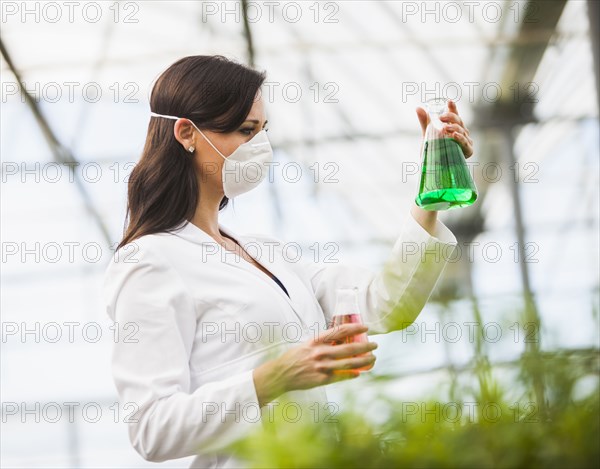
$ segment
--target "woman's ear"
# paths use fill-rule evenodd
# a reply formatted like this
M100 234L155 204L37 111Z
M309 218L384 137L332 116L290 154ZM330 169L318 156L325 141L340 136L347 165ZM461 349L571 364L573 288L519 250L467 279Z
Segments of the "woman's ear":
M195 141L196 137L195 135L194 128L189 120L181 118L176 121L174 127L174 135L177 141L183 146L186 151L190 151L190 149L196 147ZM193 149L191 152L193 153Z

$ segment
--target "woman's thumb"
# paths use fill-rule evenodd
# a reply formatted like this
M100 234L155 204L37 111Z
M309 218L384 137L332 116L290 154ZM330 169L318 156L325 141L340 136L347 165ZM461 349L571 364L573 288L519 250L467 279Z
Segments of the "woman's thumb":
M416 110L417 114L422 129L423 135L429 122L429 117L427 113L423 108L417 106Z

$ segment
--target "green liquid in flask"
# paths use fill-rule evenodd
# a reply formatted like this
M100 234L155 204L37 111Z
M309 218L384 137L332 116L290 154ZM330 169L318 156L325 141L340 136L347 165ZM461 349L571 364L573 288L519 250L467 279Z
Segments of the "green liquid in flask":
M439 138L425 141L423 152L423 164L421 178L416 203L425 210L437 211L469 206L474 203L477 197L477 190L467 167L462 150L457 142L450 138Z

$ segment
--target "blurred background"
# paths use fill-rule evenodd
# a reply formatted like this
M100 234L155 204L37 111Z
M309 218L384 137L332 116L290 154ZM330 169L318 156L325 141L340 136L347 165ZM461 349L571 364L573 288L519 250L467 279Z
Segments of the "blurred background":
M113 1L109 2L1 2L1 229L2 247L1 462L4 467L155 467L141 459L129 445L125 420L130 410L119 406L109 367L114 332L101 299L103 274L124 229L127 177L142 151L149 118L148 94L156 77L173 62L187 55L220 54L268 72L263 94L276 161L269 182L236 200L222 214L222 223L236 232L263 232L300 245L305 256L379 269L392 247L416 195L421 132L414 108L439 95L454 99L476 145L469 163L479 190L479 200L470 208L440 213L440 219L455 233L459 244L428 306L410 329L372 338L379 343L377 373L394 376L384 392L404 400L438 393L451 397L454 386L474 378L468 372L483 361L494 364L498 380L515 393L513 364L524 353L568 353L589 363L576 390L582 397L598 388L599 194L598 45L598 1L526 1L503 0L491 2L380 1L288 2ZM353 382L354 394L367 399L374 385L367 380ZM187 467L188 460L161 463L164 467ZM344 386L334 386L331 393L343 399Z

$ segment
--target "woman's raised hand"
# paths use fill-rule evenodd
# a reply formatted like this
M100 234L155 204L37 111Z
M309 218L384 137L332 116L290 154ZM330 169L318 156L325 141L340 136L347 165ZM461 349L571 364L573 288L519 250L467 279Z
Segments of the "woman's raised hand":
M470 137L470 133L458 113L458 110L455 102L449 99L448 104L448 112L440 116L440 120L444 123L443 132L451 138L455 139L461 147L466 158L468 158L474 154L474 145L473 141ZM429 121L429 117L425 109L418 107L416 111L422 130L424 136Z

